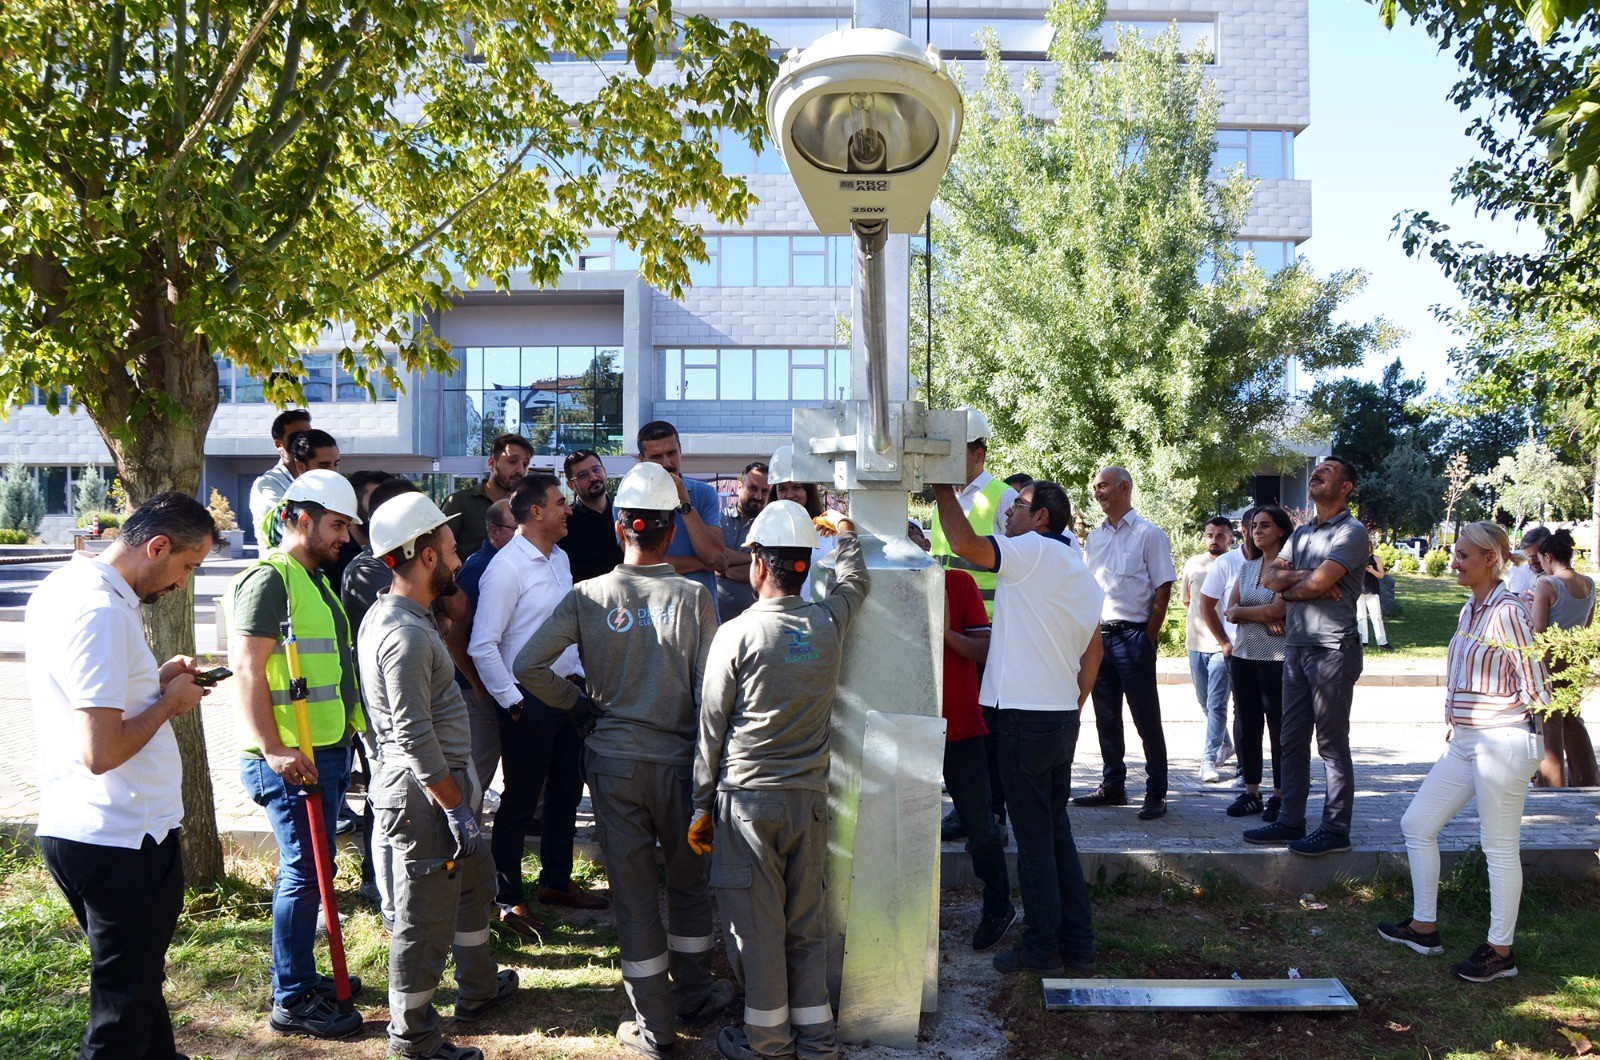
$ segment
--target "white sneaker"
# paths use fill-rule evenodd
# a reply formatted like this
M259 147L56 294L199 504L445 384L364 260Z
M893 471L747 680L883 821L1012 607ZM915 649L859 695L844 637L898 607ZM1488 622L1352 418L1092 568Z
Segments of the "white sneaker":
M1208 759L1202 759L1200 767L1200 778L1202 782L1207 784L1216 783L1220 780L1220 775L1214 763Z

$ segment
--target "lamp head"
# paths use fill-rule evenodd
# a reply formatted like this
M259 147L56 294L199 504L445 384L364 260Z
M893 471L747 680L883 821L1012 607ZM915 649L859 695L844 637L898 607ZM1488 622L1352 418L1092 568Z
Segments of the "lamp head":
M936 49L923 50L899 32L883 29L851 28L828 34L808 48L786 56L767 101L768 125L820 233L847 234L853 222L886 221L890 232L911 234L919 231L958 142L963 116L962 97L945 71Z

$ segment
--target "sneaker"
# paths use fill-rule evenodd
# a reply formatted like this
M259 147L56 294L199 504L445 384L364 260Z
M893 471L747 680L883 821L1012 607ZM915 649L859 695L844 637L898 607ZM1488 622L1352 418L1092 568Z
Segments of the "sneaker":
M1216 765L1209 759L1201 759L1199 774L1201 782L1207 784L1217 783L1222 779Z
M743 1028L728 1026L721 1029L717 1035L716 1046L718 1055L726 1060L762 1060L749 1046L747 1034Z
M336 993L335 982L333 978L319 974L317 983L312 989L321 997L330 1002L336 1002ZM358 998L361 994L363 987L362 979L356 975L347 975L351 999Z
M1097 965L1097 957L1095 953L1091 952L1085 956L1071 954L1063 951L1061 955L1065 971L1081 977L1093 976Z
M1333 832L1323 827L1319 827L1301 839L1288 843L1290 851L1302 856L1315 857L1335 852L1343 852L1351 849L1351 842L1348 836Z
M972 947L975 952L982 952L988 950L1001 940L1016 919L1017 913L1013 905L1005 915L996 916L984 915L972 937Z
M1015 948L997 954L992 963L995 970L1004 974L1013 974L1023 971L1028 971L1043 977L1061 977L1064 973L1064 966L1059 957L1047 958L1043 962L1027 957L1020 949Z
M1214 758L1215 763L1219 769L1231 759L1235 753L1235 748L1230 738L1226 739L1220 751Z
M678 1020L687 1026L692 1027L703 1025L724 1012L733 1004L737 996L737 989L732 981L724 979L715 979L711 985L710 992L700 1006L691 1013L678 1013Z
M1263 802L1258 794L1246 792L1239 795L1233 803L1227 808L1226 813L1229 817L1241 817L1255 815L1263 812Z
M1072 799L1073 804L1089 808L1109 806L1122 806L1128 803L1125 791L1120 788L1109 788L1104 783L1089 794Z
M1457 978L1472 982L1489 982L1497 979L1517 977L1518 973L1513 954L1501 955L1486 943L1477 948L1467 959L1452 966L1451 971Z
M1262 812L1262 819L1265 824L1271 824L1277 822L1281 809L1281 797L1274 795L1268 799Z
M474 1022L481 1019L491 1009L517 992L519 985L518 973L513 969L500 969L497 974L496 991L491 997L477 1001L463 1001L458 999L454 1012L454 1019L459 1022Z
M1295 827L1275 822L1260 828L1247 830L1242 834L1245 841L1253 844L1264 845L1284 845L1305 838L1305 830L1303 826Z
M1441 937L1437 929L1422 933L1412 927L1413 919L1408 917L1398 923L1381 923L1377 925L1377 933L1385 940L1405 945L1417 953L1427 956L1438 956L1444 953Z
M627 1020L619 1024L616 1033L617 1042L622 1045L652 1060L663 1060L674 1055L675 1041L661 1045L652 1042L635 1020Z
M387 1060L484 1060L484 1053L476 1047L461 1047L447 1041L442 1041L432 1052L415 1056L411 1056L391 1050L386 1054Z
M337 1039L346 1037L360 1030L363 1024L363 1017L358 1011L340 1012L335 1005L312 990L286 1005L274 1004L269 1017L269 1026L273 1031L283 1034L300 1034L321 1039Z
M1167 801L1163 798L1151 798L1147 797L1137 815L1139 820L1148 821L1158 819L1167 813Z

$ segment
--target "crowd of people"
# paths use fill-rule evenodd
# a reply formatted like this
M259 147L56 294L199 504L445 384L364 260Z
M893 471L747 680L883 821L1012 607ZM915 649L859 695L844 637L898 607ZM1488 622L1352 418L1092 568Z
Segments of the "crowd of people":
M788 447L743 468L727 508L713 486L685 476L676 428L661 420L639 429L636 464L612 492L600 454L578 449L554 473L530 469L534 450L518 433L493 439L483 480L436 504L407 479L372 470L340 475L338 442L293 409L271 425L280 460L251 488L251 516L264 547L226 592L230 661L249 746L240 754L241 785L266 814L279 848L272 907L270 1028L282 1033L341 1039L361 1027L360 978L317 970L318 852L331 849L353 774L367 785L362 889L390 929L388 1044L393 1055L468 1060L482 1053L447 1042L433 998L453 958L458 1024L480 1019L521 985L490 952L491 926L533 939L545 933L536 905L613 911L630 1018L617 1027L618 1042L649 1058L670 1055L678 1027L709 1022L744 996L742 1023L717 1035L723 1057L836 1056L823 915L829 720L849 631L871 586L853 525L796 476ZM933 526L906 529L944 565L945 838L965 837L983 899L973 949L995 948L1018 919L1004 847L1007 825L1016 839L1020 938L992 959L999 973L1091 974L1097 963L1091 905L1067 811L1130 804L1123 705L1141 742L1145 781L1137 817L1155 823L1167 813L1168 763L1155 660L1175 583L1188 614L1186 651L1206 729L1200 780L1243 782L1226 815L1262 820L1241 838L1312 857L1350 849L1355 787L1349 735L1353 688L1362 671L1365 613L1385 647L1371 537L1349 511L1357 476L1338 456L1320 461L1308 479L1314 515L1299 526L1275 503L1253 509L1206 524L1202 551L1176 567L1168 534L1134 510L1131 473L1108 465L1090 486L1103 517L1078 544L1069 493L1057 483L987 472L989 424L969 409L964 486L935 486ZM143 504L102 556L78 558L47 578L28 606L28 668L43 758L39 834L47 863L90 938L92 1011L81 1055L177 1056L160 983L182 898L180 766L169 720L197 705L214 677L183 656L157 664L143 640L138 608L183 585L217 537L207 510L175 492ZM1470 595L1448 653L1446 701L1451 740L1403 819L1416 899L1411 918L1378 927L1383 938L1437 955L1438 831L1476 795L1492 887L1488 941L1452 971L1475 982L1517 974L1511 948L1520 893L1519 824L1529 782L1594 784L1595 755L1581 722L1540 724L1553 677L1530 645L1538 631L1590 622L1595 582L1574 570L1571 534L1531 535L1521 543L1539 577L1521 590L1502 582L1513 553L1503 528L1480 522L1462 532L1451 564ZM587 786L610 894L584 888L573 876L577 813ZM1084 705L1092 701L1103 766L1099 786L1072 799L1071 774ZM1313 736L1328 779L1319 821L1308 822ZM540 872L531 889L522 874L526 835L538 831ZM737 985L712 973L718 921ZM813 590L816 562L833 549L834 578ZM485 799L498 776L498 807L488 828Z

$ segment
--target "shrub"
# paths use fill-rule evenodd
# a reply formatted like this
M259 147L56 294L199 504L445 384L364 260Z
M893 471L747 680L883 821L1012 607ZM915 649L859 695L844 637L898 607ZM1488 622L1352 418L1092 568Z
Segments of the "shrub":
M1426 574L1431 577L1439 577L1445 574L1449 567L1450 558L1448 551L1440 548L1431 550L1425 557L1423 565Z
M86 511L78 516L75 522L76 527L80 529L86 529L90 527L95 517L99 516L99 525L103 531L110 528L119 527L123 517L121 513L105 509Z
M0 529L0 545L20 545L29 543L31 537L26 531L11 529Z
M1386 572L1396 570L1401 556L1406 554L1390 543L1382 543L1376 547L1376 553L1380 559Z
M0 529L20 530L29 535L36 533L45 514L45 502L36 480L24 462L14 459L0 484Z
M217 490L212 489L207 506L219 532L238 529L235 515L228 500Z
M1399 573L1404 574L1414 574L1418 573L1420 566L1419 562L1414 555L1407 553L1400 553L1396 567Z

